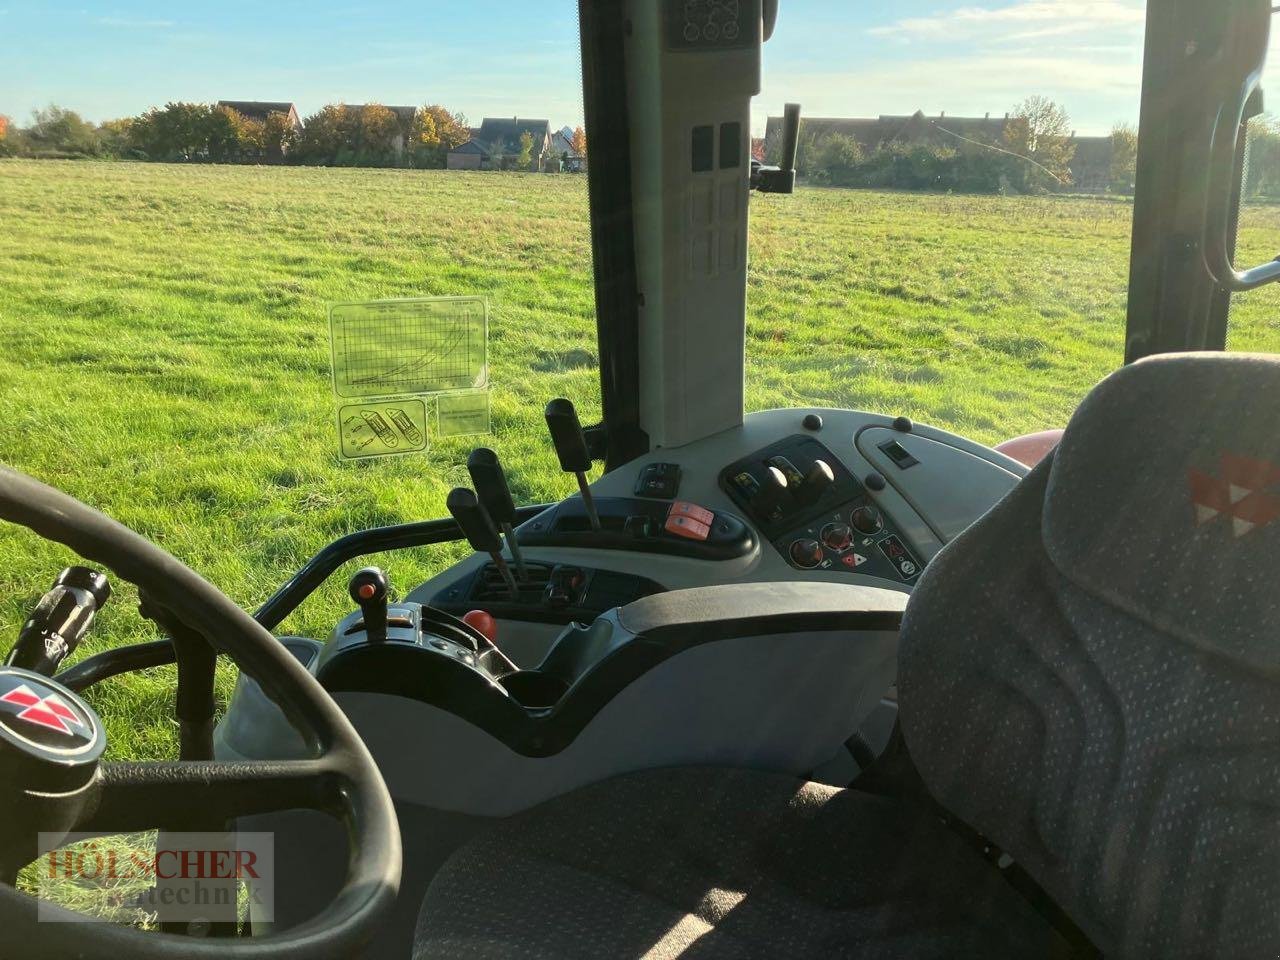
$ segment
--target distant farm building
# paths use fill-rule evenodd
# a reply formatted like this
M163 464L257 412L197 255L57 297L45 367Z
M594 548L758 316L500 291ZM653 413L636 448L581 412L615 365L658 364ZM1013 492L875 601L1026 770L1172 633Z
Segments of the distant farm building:
M450 150L447 159L448 169L527 169L535 172L543 169L552 157L552 131L549 121L514 118L485 118L480 127L474 130L468 142ZM516 163L521 152L521 139L526 132L532 139L531 159L527 167L517 167ZM554 160L561 159L557 153Z
M302 132L303 124L294 102L242 101L221 100L216 104L220 108L229 108L234 110L245 118L261 122L265 122L271 113L280 113L286 115L296 134Z
M802 122L802 136L819 140L834 134L850 137L868 154L896 144L947 147L963 152L1001 145L1013 120L1007 113L1001 117L968 117L948 116L945 112L933 118L918 110L914 115L881 115L875 118L805 118ZM1070 166L1074 189L1086 192L1105 192L1110 184L1113 149L1111 137L1078 137L1073 134L1071 139L1077 150ZM765 151L770 154L782 138L783 122L782 117L769 117L766 125Z

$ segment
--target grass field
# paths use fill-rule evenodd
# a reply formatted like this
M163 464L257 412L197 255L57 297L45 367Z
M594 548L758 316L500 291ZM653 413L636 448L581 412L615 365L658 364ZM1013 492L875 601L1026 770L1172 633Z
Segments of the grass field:
M542 404L556 394L573 397L587 420L600 414L584 179L513 175L4 161L0 174L0 460L53 483L151 537L248 608L259 604L312 553L335 537L364 527L444 515L445 493L464 480L469 440L437 442L426 457L346 464L336 459L325 306L334 300L464 294L490 298L494 436L520 500L550 500L571 492L544 439ZM900 413L989 441L1064 422L1077 402L1121 358L1130 205L1106 199L952 197L806 190L794 197L755 200L750 283L748 398L752 409L808 403ZM106 683L90 697L108 720L112 757L164 757L177 750L170 714L171 669ZM0 531L0 638L7 647L29 608L68 556L8 527ZM1265 291L1240 300L1233 337L1235 348L1280 351L1280 302ZM340 575L284 625L292 631L323 637L348 606ZM87 650L152 636L121 589ZM461 554L460 548L434 548L382 559L398 585L409 587ZM1243 259L1274 257L1280 208L1248 211Z

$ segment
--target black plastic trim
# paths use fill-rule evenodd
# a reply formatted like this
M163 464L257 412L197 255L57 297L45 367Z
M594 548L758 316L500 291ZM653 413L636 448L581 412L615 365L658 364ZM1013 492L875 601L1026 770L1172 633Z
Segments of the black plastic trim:
M602 407L607 433L604 444L606 471L613 470L650 451L649 439L640 427L639 292L637 273L628 104L625 61L628 25L621 0L579 0L584 111L590 148L588 179L599 349ZM593 457L600 446L593 443Z

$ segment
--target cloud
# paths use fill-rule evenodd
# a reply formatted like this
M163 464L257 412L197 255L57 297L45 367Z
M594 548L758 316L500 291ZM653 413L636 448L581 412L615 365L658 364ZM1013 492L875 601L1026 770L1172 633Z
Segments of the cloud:
M171 20L157 19L140 19L111 16L97 18L96 22L101 25L106 26L136 29L168 29L176 26L176 22Z
M971 39L983 36L1003 36L1009 40L1090 32L1102 29L1141 26L1146 19L1142 6L1123 0L1081 0L1075 3L1066 3L1061 0L1025 0L1023 2L1001 7L964 7L932 16L907 18L868 30L872 35L915 39Z

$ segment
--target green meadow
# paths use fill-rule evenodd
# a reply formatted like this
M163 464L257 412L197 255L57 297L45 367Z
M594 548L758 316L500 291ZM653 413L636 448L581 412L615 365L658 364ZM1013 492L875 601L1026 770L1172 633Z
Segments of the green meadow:
M426 455L358 463L338 459L329 371L327 305L334 301L434 295L482 295L491 303L493 436L519 500L545 502L571 492L544 438L542 404L558 394L575 399L586 422L600 415L585 179L511 174L0 161L0 461L53 483L158 542L248 608L255 607L326 542L360 528L442 516L447 490L466 481L465 460L474 439L436 441ZM901 413L990 442L1065 422L1082 395L1122 359L1131 204L1112 198L994 198L803 189L795 196L753 200L747 375L751 409L806 403ZM107 682L89 696L108 723L113 758L175 756L171 668ZM8 526L0 533L0 636L9 644L31 606L70 556ZM1280 302L1265 291L1240 298L1233 319L1232 348L1280 352ZM121 588L84 651L153 638L127 588ZM349 605L344 588L346 570L286 622L284 630L323 638ZM463 554L450 545L377 558L403 591ZM1254 206L1246 212L1242 260L1272 258L1280 208Z

